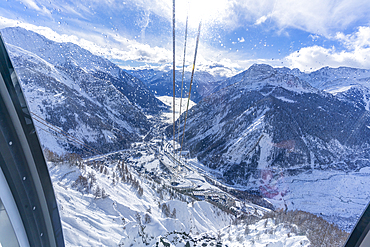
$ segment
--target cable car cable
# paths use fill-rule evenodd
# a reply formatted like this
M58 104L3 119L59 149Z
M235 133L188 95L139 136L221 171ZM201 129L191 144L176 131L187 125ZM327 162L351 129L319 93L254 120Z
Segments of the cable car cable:
M175 127L175 0L173 0L173 152L175 156L175 132L176 134Z
M46 126L61 134L69 136L67 137L74 140L78 143L84 146L86 146L91 149L98 154L103 154L89 146L82 141L70 135L70 134L66 132L62 129L49 122L43 118L32 112L30 113L33 115L33 119L39 122L40 122L39 120L34 117L36 117L40 119L46 123L46 125L50 125L54 128L52 128L48 126ZM55 128L56 130L52 129Z
M201 21L199 24L197 37L195 51L193 64L191 77L189 91L188 96L188 100L187 105L185 118L184 123L182 139L180 150L180 155L182 151L184 138L185 134L186 120L187 120L189 104L191 95L191 91L194 74L195 68L196 58L198 49L199 41L201 26Z
M88 146L75 141L75 140L71 138L66 135L65 135L61 132L60 132L45 124L34 118L34 120L35 120L41 124L49 128L55 132L62 135L67 138L71 144L77 147L77 145L74 145L77 144L82 145L84 147L92 154L97 155L99 155L99 153L96 153L93 149L88 147ZM61 139L63 139L58 136L38 126L37 127ZM75 144L72 144L73 141Z
M47 127L60 134L81 145L91 150L95 153L100 155L104 155L102 153L93 148L86 144L82 141L72 136L68 133L54 125L32 112L31 113L35 116L38 116L36 117L38 118L32 117L34 118L33 119ZM41 122L39 119L45 122L46 123ZM51 126L53 127L50 127Z
M185 66L186 56L186 50L187 40L188 22L188 13L187 15L186 22L185 33L184 50L183 61L182 78L181 90L180 103L179 121L178 128L178 141L180 144L180 134L181 118L182 100L183 95L183 91L184 75ZM179 158L181 155L180 153L180 155Z
M53 133L52 132L45 129L37 125L34 125L38 128L37 129L43 130L43 131L48 133L60 139L65 141L66 140L57 135ZM71 140L67 138L67 140L66 141L72 145L78 147L78 146L74 144L77 144L72 142L74 141L71 141ZM96 155L96 154L88 150L83 150L91 154L92 155Z

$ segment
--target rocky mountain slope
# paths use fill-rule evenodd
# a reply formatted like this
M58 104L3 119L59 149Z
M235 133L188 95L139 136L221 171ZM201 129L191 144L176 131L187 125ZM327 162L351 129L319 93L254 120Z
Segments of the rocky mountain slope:
M256 176L264 169L277 169L288 175L296 174L314 169L328 169L352 170L366 166L366 162L361 162L361 158L368 158L366 152L359 155L358 149L366 150L369 146L370 129L367 125L370 120L366 106L359 104L355 105L330 94L313 88L306 82L292 75L280 73L268 65L254 65L246 71L229 79L233 84L206 98L190 111L186 133L186 147L204 163L210 167L221 171L224 178L230 183L248 184L251 178Z
M281 68L276 70L285 73L292 74L309 83L313 86L317 88L338 96L343 100L347 100L352 102L354 104L363 104L368 110L368 104L370 97L369 91L370 87L370 70L352 68L346 67L333 68L325 67L318 70L308 74L301 72L297 69L292 70L287 68Z
M70 142L65 138L68 134L90 146L97 152L103 153L128 147L130 143L141 140L141 136L145 135L150 130L150 124L142 110L153 112L161 111L164 104L155 98L139 80L129 75L107 60L100 58L77 46L69 43L57 43L49 40L35 33L19 28L6 28L1 31L8 48L26 97L32 112L43 119L59 128L66 133L62 134L43 125L44 121L39 118L35 121L43 145L54 151L61 152L66 149L71 149L77 151L86 150L82 145Z
M359 84L366 84L370 79L370 70L361 69L346 67L332 68L328 67L324 67L316 71L310 73L306 73L302 72L297 69L281 68L277 69L277 71L294 75L301 79L306 81L315 87L319 89L331 91L337 88L338 89L343 88L342 90L349 86Z

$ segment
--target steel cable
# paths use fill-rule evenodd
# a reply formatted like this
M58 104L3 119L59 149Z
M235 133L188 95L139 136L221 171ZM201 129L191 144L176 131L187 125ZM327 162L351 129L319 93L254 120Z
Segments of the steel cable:
M196 59L198 48L199 41L200 35L201 26L201 22L200 21L199 25L197 37L195 51L193 64L192 69L192 71L190 83L188 96L188 100L187 105L185 118L184 123L182 139L180 151L180 155L181 155L185 133L186 124L188 113L189 104L191 95L191 91L194 74L195 68Z

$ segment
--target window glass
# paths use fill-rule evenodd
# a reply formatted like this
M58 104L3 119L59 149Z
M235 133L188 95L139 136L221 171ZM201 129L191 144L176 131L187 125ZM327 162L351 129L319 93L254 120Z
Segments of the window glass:
M80 1L8 0L0 2L0 32L6 43L47 159L62 221L65 241L68 246L87 245L187 246L191 245L238 246L261 244L317 246L322 243L333 246L343 245L369 201L370 151L370 28L369 24L370 4L366 1L229 1L225 0L169 1L114 1Z

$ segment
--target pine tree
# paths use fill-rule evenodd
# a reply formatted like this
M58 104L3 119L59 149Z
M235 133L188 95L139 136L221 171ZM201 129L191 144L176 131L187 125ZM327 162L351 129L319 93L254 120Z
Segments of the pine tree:
M143 195L143 188L139 186L138 190L138 194L141 198Z
M102 197L102 192L98 184L94 193L95 199L100 198L98 197Z
M146 213L144 217L144 224L149 224L151 221L151 219L150 215Z
M171 216L172 218L176 219L176 208L174 208L172 213Z
M108 195L106 193L104 188L102 188L101 194L102 198L106 198Z

